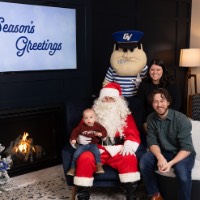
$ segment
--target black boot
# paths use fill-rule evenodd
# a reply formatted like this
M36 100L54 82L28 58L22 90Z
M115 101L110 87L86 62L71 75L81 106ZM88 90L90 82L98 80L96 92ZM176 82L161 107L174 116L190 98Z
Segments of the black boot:
M78 187L77 190L77 196L78 200L89 200L90 198L90 188L88 187Z
M126 200L134 200L136 195L135 194L137 186L137 183L135 182L129 182L124 184L125 186L126 196Z

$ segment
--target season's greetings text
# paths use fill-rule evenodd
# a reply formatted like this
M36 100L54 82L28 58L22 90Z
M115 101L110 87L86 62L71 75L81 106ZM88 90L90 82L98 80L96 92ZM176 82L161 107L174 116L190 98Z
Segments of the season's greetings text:
M33 21L29 22L31 23L26 25L22 24L21 25L15 24L10 24L6 23L6 20L2 17L0 17L0 33L11 34L13 34L17 33L21 35L22 36L18 37L15 43L16 51L17 56L21 57L22 56L26 53L30 53L32 51L47 51L50 56L54 55L56 51L60 51L62 48L62 43L60 42L53 42L48 39L45 39L41 41L34 41L30 40L27 36L24 35L30 34L34 34L36 31L36 26L35 26Z

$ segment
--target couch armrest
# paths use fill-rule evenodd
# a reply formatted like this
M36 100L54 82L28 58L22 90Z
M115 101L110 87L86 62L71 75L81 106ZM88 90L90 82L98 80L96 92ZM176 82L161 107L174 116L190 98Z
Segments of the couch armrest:
M66 175L66 174L69 169L71 165L71 162L73 154L75 150L69 143L62 149L62 158L63 168L65 176L67 183L68 186L73 186L73 176L70 176Z

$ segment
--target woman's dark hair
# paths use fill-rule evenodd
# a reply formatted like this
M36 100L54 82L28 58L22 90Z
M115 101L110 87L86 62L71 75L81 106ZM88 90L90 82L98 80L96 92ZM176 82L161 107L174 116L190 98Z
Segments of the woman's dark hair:
M153 59L150 63L148 68L147 75L145 79L148 82L152 82L152 80L149 74L150 68L151 70L152 65L154 65L154 64L159 66L162 67L163 71L163 74L160 80L160 84L161 86L165 86L169 84L173 84L175 79L174 78L173 76L169 74L167 69L165 65L164 66L164 61L160 59Z
M159 89L156 89L149 95L148 100L150 104L151 105L152 105L154 97L156 94L161 94L162 99L163 98L167 98L166 99L171 105L172 99L169 93L166 89L162 88L157 88Z

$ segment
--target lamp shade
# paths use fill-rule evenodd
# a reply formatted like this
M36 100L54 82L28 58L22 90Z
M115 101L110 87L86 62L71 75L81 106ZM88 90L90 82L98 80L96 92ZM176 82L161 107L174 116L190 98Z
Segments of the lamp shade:
M192 48L190 49L181 49L180 54L180 59L179 66L182 67L200 67L200 49L196 48Z

